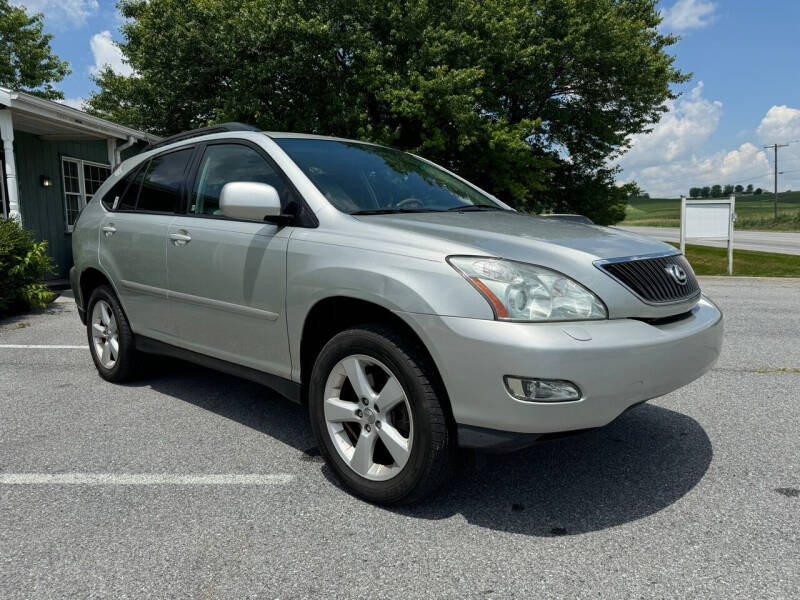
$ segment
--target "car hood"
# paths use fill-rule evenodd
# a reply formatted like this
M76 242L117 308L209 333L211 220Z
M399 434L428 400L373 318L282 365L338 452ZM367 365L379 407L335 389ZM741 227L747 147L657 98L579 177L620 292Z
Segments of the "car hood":
M467 247L495 256L517 260L536 262L536 255L540 253L550 254L554 252L575 257L576 253L589 254L592 260L634 256L675 251L673 247L651 238L613 228L553 219L548 219L513 211L469 212L440 212L363 216L358 217L361 221L418 235L437 238L440 243L450 242L461 249Z
M513 211L467 211L355 216L361 226L353 229L352 222L328 239L327 243L359 247L370 252L384 252L442 263L446 257L456 255L487 255L541 266L568 276L597 294L607 306L610 318L660 318L683 313L691 309L697 301L696 297L668 305L649 305L596 264L596 260L650 255L679 253L676 249L655 239L612 228L538 217Z

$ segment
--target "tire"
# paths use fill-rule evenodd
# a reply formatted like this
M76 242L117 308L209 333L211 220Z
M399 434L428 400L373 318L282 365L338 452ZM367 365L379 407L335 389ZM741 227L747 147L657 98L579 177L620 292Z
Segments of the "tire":
M450 477L455 464L456 446L444 407L444 400L436 389L432 368L417 343L388 327L378 324L368 324L339 333L324 346L314 363L309 385L309 409L312 428L321 453L328 465L348 490L365 500L381 504L413 503L431 494ZM360 453L359 444L373 439L370 462L362 459L368 450ZM350 373L364 373L367 379L361 377ZM354 386L351 381L359 379L361 383Z
M108 285L100 285L92 292L87 307L87 335L92 358L100 376L107 381L118 383L132 379L135 374L139 355L135 347L134 336L127 318L116 295ZM100 330L95 328L98 324L105 331L98 337ZM109 352L108 357L103 353L107 347ZM116 351L113 349L116 339Z

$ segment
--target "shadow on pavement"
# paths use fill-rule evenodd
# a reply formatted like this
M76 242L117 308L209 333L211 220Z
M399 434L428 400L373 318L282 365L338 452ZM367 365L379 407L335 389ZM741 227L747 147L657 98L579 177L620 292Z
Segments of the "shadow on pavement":
M683 414L653 405L645 404L628 412L606 427L586 434L544 442L510 455L488 456L479 461L477 468L462 471L448 492L419 506L400 509L395 512L419 518L439 519L460 513L472 524L497 530L537 536L571 535L609 528L640 519L664 509L689 492L702 478L709 466L713 455L711 443L703 428L693 419Z
M177 359L153 355L147 357L149 376L123 385L131 387L149 387L161 393L192 404L256 430L300 451L313 454L315 446L307 411L304 407L283 398L269 389L253 382L221 373Z
M474 465L463 467L446 490L428 501L408 507L385 509L405 517L438 520L461 514L471 524L502 531L539 536L570 535L605 529L640 519L668 507L694 488L708 469L713 455L711 443L703 428L687 415L646 403L626 413L605 428L579 435L543 442L510 455L481 455ZM303 452L300 460L319 460L305 408L282 399L257 384L209 371L181 361L158 358L155 376L139 383L255 429ZM341 488L327 467L321 466L324 476Z

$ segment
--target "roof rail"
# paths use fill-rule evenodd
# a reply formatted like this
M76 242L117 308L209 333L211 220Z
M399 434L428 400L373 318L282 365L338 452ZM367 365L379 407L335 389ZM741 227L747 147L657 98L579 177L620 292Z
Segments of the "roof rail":
M239 122L227 122L194 129L167 137L154 144L150 144L147 148L148 150L158 148L176 142L210 134L227 132L242 131L249 131L256 132L261 131L259 128Z

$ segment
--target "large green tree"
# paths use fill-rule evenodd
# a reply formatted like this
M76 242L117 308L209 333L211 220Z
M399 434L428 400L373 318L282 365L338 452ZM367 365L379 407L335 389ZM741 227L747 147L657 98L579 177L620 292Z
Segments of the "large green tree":
M54 88L53 84L62 80L69 72L68 63L59 59L52 51L50 44L53 35L43 33L42 14L28 15L23 7L10 6L7 0L0 0L0 85L29 93L49 99L63 99L63 93Z
M672 84L686 80L666 50L676 39L658 32L660 19L653 0L123 0L118 4L124 16L122 51L136 73L125 78L107 69L96 78L100 90L89 102L94 113L163 135L227 119L251 122L267 130L292 130L367 139L419 153L460 173L514 205L527 208L580 211L605 224L622 218L625 194L614 185L615 170L609 167L633 134L645 131L660 118Z

